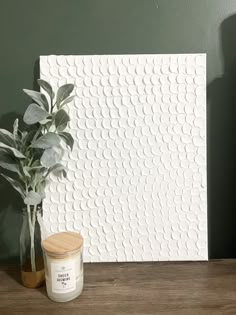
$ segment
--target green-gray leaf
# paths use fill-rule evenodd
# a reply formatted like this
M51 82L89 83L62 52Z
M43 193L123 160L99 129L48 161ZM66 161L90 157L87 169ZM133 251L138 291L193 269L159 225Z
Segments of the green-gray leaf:
M15 142L14 135L10 132L9 131L4 129L0 129L0 142L1 142L9 146L15 147Z
M60 132L59 134L61 138L65 141L66 145L70 147L71 151L73 149L74 141L73 137L67 132Z
M21 168L23 169L22 170L24 174L26 177L31 178L31 176L29 172L30 171L30 167L25 166Z
M37 139L31 146L34 148L46 149L50 148L54 146L58 146L60 143L60 138L57 134L50 132L48 132L48 133Z
M19 192L22 198L25 198L25 191L21 183L14 179L13 179L10 177L3 174L0 174L2 176L8 181L17 192Z
M65 105L66 104L70 103L72 101L74 101L72 100L76 97L74 96L75 95L71 96L66 99L61 103L61 107Z
M27 194L24 200L24 202L25 204L35 206L41 203L42 199L40 195L40 194L37 193L37 192L31 191L28 193Z
M16 173L20 175L19 169L15 159L6 151L1 149L0 152L0 166L3 168Z
M51 121L51 119L45 119L39 122L41 125L44 125Z
M31 130L30 132L26 132L26 131L22 133L22 141L24 145L28 146L31 142L35 135L37 131L38 130Z
M57 106L60 107L60 104L68 97L69 97L74 88L74 85L72 84L66 84L62 86L58 89L57 96Z
M67 126L67 124L61 124L57 129L58 132L61 132L65 130Z
M39 170L37 171L36 171L34 175L32 177L32 182L31 187L38 187L38 184L42 181L43 173L44 171ZM41 167L43 168L42 165ZM38 192L38 189L37 190Z
M67 174L63 165L59 163L56 164L48 170L50 171L48 172L52 172L55 176L59 176L59 177L63 175L65 178L67 175Z
M46 111L49 111L49 105L46 97L43 93L32 90L24 89L22 90L38 104L43 107Z
M50 97L52 101L54 97L55 96L51 85L47 82L45 80L39 79L37 81L40 87L45 90L48 94Z
M39 185L38 183L37 190L43 200L46 196L45 193L46 182L44 181L42 181L42 183L41 181Z
M65 110L62 109L58 111L55 116L55 125L58 131L62 131L66 128L65 127L70 120L69 116L68 115L65 111Z
M2 148L8 151L9 152L11 152L15 157L20 158L26 158L21 152L16 149L1 142L0 143L0 148Z
M18 118L14 121L13 128L13 136L16 141L18 138L18 131L19 123L19 119Z
M48 168L52 167L60 161L63 155L63 149L60 147L53 147L45 150L40 160L41 164L45 167Z
M24 115L23 119L26 124L31 125L39 122L43 120L49 116L49 113L39 106L37 104L33 103L31 104L30 104L26 110L25 114Z
M28 133L27 131L23 131L21 134L21 139L22 141L27 137Z
M32 163L31 168L40 167L40 161L38 160L36 160Z

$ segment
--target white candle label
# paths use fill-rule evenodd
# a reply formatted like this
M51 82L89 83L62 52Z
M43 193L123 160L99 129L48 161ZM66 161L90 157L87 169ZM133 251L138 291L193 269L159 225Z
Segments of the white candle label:
M63 262L59 263L51 263L51 268L52 288L52 292L57 293L66 293L74 291L76 288L75 264L75 263L72 259L72 261Z

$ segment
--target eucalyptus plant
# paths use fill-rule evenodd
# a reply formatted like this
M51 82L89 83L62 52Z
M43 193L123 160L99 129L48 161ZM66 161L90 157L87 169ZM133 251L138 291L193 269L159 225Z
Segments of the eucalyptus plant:
M34 101L27 108L24 114L23 119L24 123L29 126L24 131L19 129L19 118L14 121L12 132L4 129L0 129L0 166L8 172L0 173L22 197L27 209L31 243L31 263L32 271L36 271L34 241L34 235L37 210L41 204L45 196L45 188L49 174L52 173L57 176L66 177L66 171L61 163L65 146L72 150L74 142L73 138L69 132L65 131L70 119L65 106L73 100L74 96L70 96L74 88L74 84L66 84L60 87L55 94L51 85L46 81L39 79L38 84L45 93L26 89L22 90Z

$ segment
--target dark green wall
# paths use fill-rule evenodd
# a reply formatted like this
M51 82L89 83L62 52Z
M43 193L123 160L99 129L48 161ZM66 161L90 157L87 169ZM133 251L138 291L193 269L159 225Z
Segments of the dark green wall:
M230 257L236 257L236 250L234 244L236 240L234 231L236 226L234 201L235 183L235 155L234 140L235 136L234 117L236 82L235 78L236 70L236 0L230 0L44 0L38 1L32 0L0 0L0 87L1 91L0 104L0 126L10 128L15 116L23 113L29 100L25 97L21 91L23 87L32 88L38 75L38 55L59 54L120 54L143 53L189 53L206 52L208 56L208 178L209 215L209 253L211 258ZM2 260L10 260L18 255L18 237L20 225L20 201L10 187L1 180L0 185L1 208L0 213L0 256Z

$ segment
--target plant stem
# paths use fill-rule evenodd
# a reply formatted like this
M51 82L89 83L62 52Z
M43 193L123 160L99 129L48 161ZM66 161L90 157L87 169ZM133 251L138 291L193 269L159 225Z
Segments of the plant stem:
M32 144L33 143L37 140L37 138L42 130L42 126L40 126L34 136L32 140Z
M36 207L35 205L33 209L32 224L32 236L33 236L31 240L31 246L32 254L33 262L32 266L35 272L36 270L36 265L35 248L35 240L34 242L35 234L35 229L36 213Z
M34 205L32 216L31 213L31 209L30 205L27 205L28 220L30 236L30 252L31 268L32 272L36 272L36 267L35 254L34 237L35 228L36 212L37 207L35 206ZM28 193L29 189L27 184L26 187L26 193Z
M31 266L32 272L36 272L35 254L34 239L35 221L35 212L33 209L33 213L31 217L31 210L29 205L27 205L28 219L30 235L30 250Z
M53 112L53 110L57 103L56 101L53 105L52 103L51 112L52 114Z

